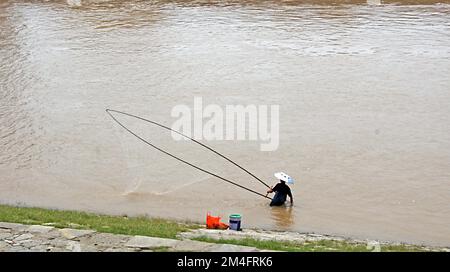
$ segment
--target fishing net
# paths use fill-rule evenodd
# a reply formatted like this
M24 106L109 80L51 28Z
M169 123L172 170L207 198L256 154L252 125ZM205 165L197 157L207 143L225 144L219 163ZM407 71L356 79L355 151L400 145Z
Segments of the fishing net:
M265 198L264 189L261 185L255 186L255 180L267 185L249 171L210 147L186 137L181 140L174 140L175 132L169 128L153 121L125 113L111 110L108 114L123 128L117 130L119 140L126 158L127 170L129 179L126 183L125 193L144 191L159 195L179 191L202 182L214 180L221 180L227 183L261 196ZM236 180L235 173L248 175L243 179Z

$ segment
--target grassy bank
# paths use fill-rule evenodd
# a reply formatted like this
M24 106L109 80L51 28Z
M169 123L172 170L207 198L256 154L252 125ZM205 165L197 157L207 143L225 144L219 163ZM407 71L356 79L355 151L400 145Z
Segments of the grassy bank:
M155 218L115 216L101 215L83 212L73 211L52 210L48 209L23 207L16 207L4 205L0 205L0 222L4 222L41 225L50 225L59 228L91 229L100 232L131 235L138 235L167 238L177 238L177 234L194 229L199 228L199 225L188 223L184 223L163 219ZM354 252L373 251L364 243L358 243L351 241L322 240L302 243L287 242L279 241L263 241L249 238L241 239L216 239L205 237L198 237L192 239L212 243L231 244L255 247L261 249L284 251L337 251ZM429 251L429 249L421 246L403 245L381 245L381 251Z
M194 228L198 228L198 225L190 224L185 224L168 220L156 218L138 217L109 216L75 211L66 211L37 208L19 207L15 207L4 205L0 205L0 222L6 222L26 224L49 225L59 228L91 229L100 232L131 235L139 235L168 238L176 238L177 234Z

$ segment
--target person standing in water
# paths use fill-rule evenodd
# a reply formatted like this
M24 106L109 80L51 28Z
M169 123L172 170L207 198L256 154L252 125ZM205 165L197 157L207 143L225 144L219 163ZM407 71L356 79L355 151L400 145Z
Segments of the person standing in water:
M291 205L293 205L293 199L290 187L286 184L286 182L292 184L293 184L293 179L286 174L282 172L278 173L275 173L275 177L277 177L278 178L280 182L274 186L274 187L267 191L267 194L275 192L275 195L272 200L270 204L270 206L280 206L284 204L286 202L287 196L289 196Z

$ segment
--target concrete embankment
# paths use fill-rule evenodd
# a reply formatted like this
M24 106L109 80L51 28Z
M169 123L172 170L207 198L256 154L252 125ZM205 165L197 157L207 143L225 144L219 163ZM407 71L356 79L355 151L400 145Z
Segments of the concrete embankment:
M177 239L173 239L136 235L128 235L105 233L89 230L66 228L56 228L52 226L40 225L29 225L0 222L0 251L13 252L62 252L66 251L79 252L112 252L116 251L125 252L179 251L212 252L247 252L268 251L251 246L239 245L240 241L252 241L272 243L293 243L297 245L314 245L314 247L305 247L304 250L321 251L401 251L405 250L418 251L445 251L450 252L450 248L435 248L420 246L385 243L375 241L349 240L344 238L324 235L256 230L246 230L242 231L195 229L179 233ZM338 246L333 248L333 244Z
M104 233L100 233L92 230L83 230L66 228L60 229L51 226L31 225L25 225L21 224L0 222L0 251L13 252L60 252L71 251L80 252L84 251L93 252L102 252L125 251L138 252L142 251L146 252L157 251L194 251L217 252L243 252L262 251L252 247L224 244L209 243L185 239L181 240L143 236L136 236Z

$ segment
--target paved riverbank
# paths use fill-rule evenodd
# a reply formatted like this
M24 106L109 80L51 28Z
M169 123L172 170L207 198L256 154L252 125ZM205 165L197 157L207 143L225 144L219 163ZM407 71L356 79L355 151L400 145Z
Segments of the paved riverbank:
M310 233L301 233L285 231L272 231L256 229L248 229L241 231L199 229L195 229L187 232L180 233L178 236L184 239L195 239L203 241L212 241L225 243L229 241L235 244L240 244L249 245L261 243L277 243L283 246L281 250L298 251L368 251L372 252L387 251L437 251L450 252L450 247L437 247L400 243L372 240L351 239L343 237L329 235ZM289 246L295 245L294 250Z
M191 222L182 222L158 218L117 216L105 215L74 211L55 210L31 207L20 207L4 205L0 205L0 251L256 251L261 250L284 251L450 251L449 247L443 248L368 240L358 240L347 238L320 234L272 231L257 229L246 229L242 231L222 230L212 230L206 229L201 225Z
M0 222L0 251L8 252L129 252L176 251L215 252L250 252L265 251L252 246L238 245L242 241L253 241L275 243L285 242L303 244L317 243L317 251L334 249L326 247L333 243L346 243L355 247L352 249L366 249L370 251L380 251L386 249L395 250L395 244L381 243L374 241L350 241L343 238L314 234L307 234L256 230L232 231L197 229L180 233L177 239L162 238L146 236L103 233L92 230L85 230L66 228L56 228L52 226L30 225ZM437 248L402 245L401 249L409 249L415 251L445 251L450 252L450 248Z
M209 243L185 239L181 240L143 236L136 236L104 233L100 233L92 230L82 230L66 228L60 229L51 226L31 225L27 225L12 223L6 223L0 222L0 251L7 252L112 252L116 251L135 252L168 251L189 251L212 252L245 252L262 251L252 247L224 244Z

